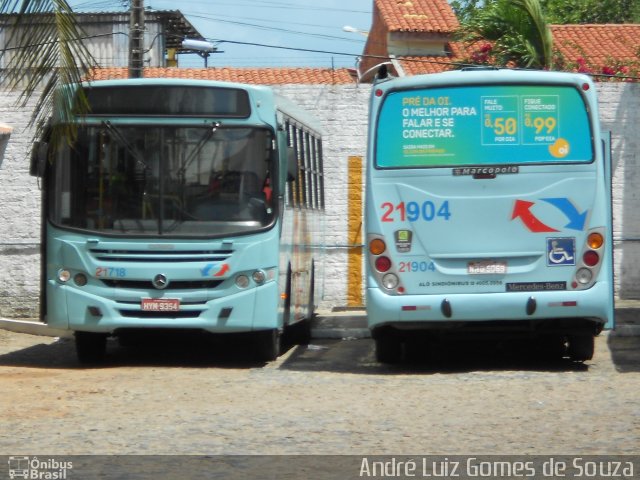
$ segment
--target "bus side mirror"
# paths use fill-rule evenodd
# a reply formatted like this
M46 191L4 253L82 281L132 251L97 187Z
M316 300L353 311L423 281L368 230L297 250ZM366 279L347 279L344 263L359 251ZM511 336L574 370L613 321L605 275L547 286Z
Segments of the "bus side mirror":
M47 160L49 143L45 142L35 142L32 148L31 154L30 165L30 172L29 172L31 176L40 177L40 178L44 176L45 169Z
M291 147L287 147L287 181L292 182L296 180L298 171L297 166L297 158L295 150Z

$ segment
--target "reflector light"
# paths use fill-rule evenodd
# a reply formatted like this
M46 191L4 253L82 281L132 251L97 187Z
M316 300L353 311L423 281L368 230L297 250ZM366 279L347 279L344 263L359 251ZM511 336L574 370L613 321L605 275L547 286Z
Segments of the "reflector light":
M375 266L378 271L380 272L384 272L388 271L391 267L391 260L387 257L378 257L375 262Z
M405 311L413 311L417 310L417 307L415 306L402 306L402 310Z
M603 236L599 233L591 233L588 237L587 241L588 245L591 249L598 249L603 245L604 241Z
M577 305L577 301L564 301L562 302L550 302L548 305L551 307L576 307Z
M375 94L377 97L381 97L383 95L383 91L381 89L377 89L375 92Z
M589 84L587 83L583 83L582 87L583 91L588 91L590 88Z
M369 246L369 250L371 254L375 255L379 255L383 253L386 249L386 245L384 241L380 239L374 239L370 242Z
M583 257L583 261L587 266L592 267L598 264L599 260L600 260L599 255L595 251L589 250L584 253Z

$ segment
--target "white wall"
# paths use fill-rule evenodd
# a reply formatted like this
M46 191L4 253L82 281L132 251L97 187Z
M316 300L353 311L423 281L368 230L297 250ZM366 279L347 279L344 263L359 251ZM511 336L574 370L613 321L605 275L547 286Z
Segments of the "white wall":
M640 299L640 132L640 83L603 83L598 85L600 116L603 129L612 131L613 207L615 256L614 260L615 286L616 295L621 298Z
M347 247L353 243L347 238L348 178L347 162L350 156L365 157L367 110L370 85L285 85L275 88L278 92L314 113L321 121L324 129L325 181L327 202L326 233L327 252L323 279L324 293L319 306L325 310L346 305L347 279ZM32 132L25 130L31 111L14 107L15 95L7 94L0 97L0 120L14 127L0 172L0 317L36 317L38 310L39 280L39 210L40 194L36 180L28 174L28 144ZM598 85L601 118L604 128L613 131L614 219L616 294L622 298L640 298L640 161L640 84L604 83Z

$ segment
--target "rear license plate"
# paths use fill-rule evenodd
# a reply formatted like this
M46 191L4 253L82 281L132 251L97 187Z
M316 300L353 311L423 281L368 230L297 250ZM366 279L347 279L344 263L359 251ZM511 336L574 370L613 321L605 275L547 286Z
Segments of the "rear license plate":
M490 261L485 261L469 262L467 270L468 274L474 275L491 274L507 274L507 263L503 261Z
M180 300L178 299L158 298L160 299L152 298L143 298L141 301L141 310L146 311L166 312L179 311L180 309Z

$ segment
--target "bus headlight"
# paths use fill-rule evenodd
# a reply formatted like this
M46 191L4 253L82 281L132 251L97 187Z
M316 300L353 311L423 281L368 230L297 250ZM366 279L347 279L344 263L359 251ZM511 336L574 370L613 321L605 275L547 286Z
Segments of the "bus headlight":
M82 287L86 285L88 280L86 275L82 273L79 273L74 276L74 281L76 285Z
M235 282L237 287L243 289L247 288L249 285L249 278L245 275L241 275L243 274L237 276Z
M264 283L266 279L266 275L264 271L261 270L253 271L252 278L256 284L260 285Z
M382 279L382 283L384 288L391 290L395 289L398 285L399 284L399 280L397 276L392 273L390 273L385 275Z
M71 274L68 270L64 269L60 269L58 272L57 276L58 280L62 283L64 283L68 282L71 278Z

